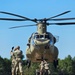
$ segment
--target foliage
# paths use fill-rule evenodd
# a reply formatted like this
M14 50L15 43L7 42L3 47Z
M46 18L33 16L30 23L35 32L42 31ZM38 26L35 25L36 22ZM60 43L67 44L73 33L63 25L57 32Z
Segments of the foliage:
M5 58L3 59L0 55L0 75L11 75L11 61L9 59Z
M52 74L53 75L58 75L62 74L67 75L74 75L75 73L75 57L73 58L69 55L63 59L58 59L59 63L58 67L56 68L58 69L54 68L53 63L50 63L50 71ZM0 75L11 75L11 60L6 58L2 58L0 55ZM25 62L27 61L23 60L23 69L24 75L35 75L36 69L39 69L39 64L41 63L32 63L29 69L25 64Z

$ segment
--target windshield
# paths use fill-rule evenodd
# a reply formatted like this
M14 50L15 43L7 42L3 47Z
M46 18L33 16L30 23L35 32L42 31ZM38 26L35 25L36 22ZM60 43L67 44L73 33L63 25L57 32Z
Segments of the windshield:
M47 34L43 35L35 34L34 37L34 39L42 39L42 38L46 39L50 39L50 36Z

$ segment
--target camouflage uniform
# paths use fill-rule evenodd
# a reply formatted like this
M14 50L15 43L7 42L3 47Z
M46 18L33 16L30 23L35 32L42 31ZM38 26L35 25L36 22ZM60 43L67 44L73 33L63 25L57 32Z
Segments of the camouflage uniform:
M42 75L44 68L44 61L41 61L40 68L40 75Z
M46 75L50 74L49 65L45 60L44 67L45 71L45 75Z
M13 75L15 75L15 67L14 69L15 62L16 60L14 55L12 51L10 52L11 56L12 62L11 68L12 66L12 72L11 70L12 74Z
M18 74L18 71L20 71L20 74L23 75L23 69L22 69L22 58L23 58L22 51L21 51L19 46L14 49L14 52L12 52L14 59L12 59L12 64L14 65L12 66L12 75L14 75L14 70L16 72L16 75ZM14 64L13 63L14 63Z
M40 75L44 75L42 74L45 73L45 75L48 75L48 72L50 74L49 68L49 64L44 60L42 62L41 60L40 69Z

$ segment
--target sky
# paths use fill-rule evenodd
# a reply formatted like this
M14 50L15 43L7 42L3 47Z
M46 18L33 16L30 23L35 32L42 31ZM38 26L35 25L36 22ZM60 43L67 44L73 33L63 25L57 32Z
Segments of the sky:
M30 18L39 18L37 19L44 18L48 18L64 12L69 10L72 11L68 13L61 16L55 18L70 18L75 17L75 0L0 0L0 11L3 11L12 13L17 14ZM4 21L0 20L0 56L4 58L10 58L10 54L11 48L14 46L15 47L19 45L21 49L22 50L26 60L26 51L28 39L30 37L32 33L37 31L37 27L35 26L30 27L26 27L14 29L9 29L10 27L22 25L28 25L34 24L36 23L32 22L27 21L29 22L23 21L25 22L9 21ZM59 41L55 44L58 48L59 49L59 53L58 58L63 59L69 55L71 55L73 58L75 55L75 27L74 25L70 25L64 26L66 25L60 26L57 25L47 26L47 31L51 33L55 36L59 36ZM14 16L13 16L0 13L0 18L4 18L2 17L9 18L19 18ZM71 20L73 23L75 20ZM51 22L56 22L54 21L48 21ZM68 21L66 22L70 22L70 20ZM59 22L58 20L57 22ZM64 20L63 22L65 22Z

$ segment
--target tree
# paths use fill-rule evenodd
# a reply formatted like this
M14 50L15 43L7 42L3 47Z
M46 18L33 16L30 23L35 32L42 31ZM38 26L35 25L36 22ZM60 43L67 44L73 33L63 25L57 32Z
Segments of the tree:
M73 68L73 72L75 75L75 56L73 59L73 66L72 64Z
M55 75L64 74L65 75L74 75L75 73L75 56L73 59L69 54L66 58L65 56L65 59L60 60L62 59L58 59L59 63L57 69L55 69L53 63L50 63L50 69L51 73L53 73ZM11 75L11 59L3 58L0 56L0 75ZM23 67L24 75L35 75L36 69L40 68L39 67L39 64L41 63L31 63L31 65L29 69L25 64L25 62L27 61L23 60ZM59 73L60 74L58 74L58 73Z
M69 54L67 57L64 58L66 59L60 60L59 66L62 72L66 74L71 74L69 75L73 74L73 65L72 67L73 63L72 58Z
M3 59L0 55L0 75L11 75L11 64L10 60L9 60L6 58Z

